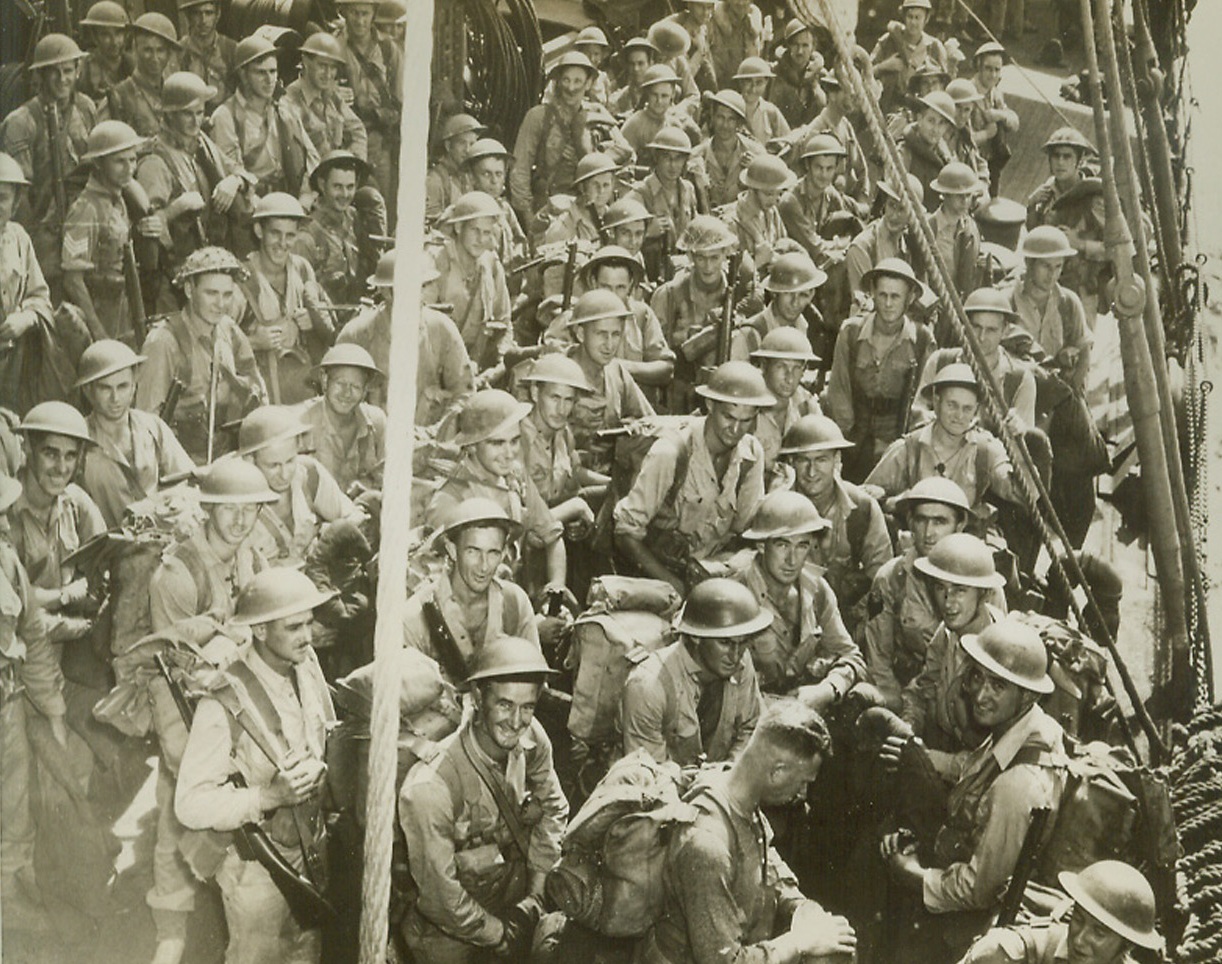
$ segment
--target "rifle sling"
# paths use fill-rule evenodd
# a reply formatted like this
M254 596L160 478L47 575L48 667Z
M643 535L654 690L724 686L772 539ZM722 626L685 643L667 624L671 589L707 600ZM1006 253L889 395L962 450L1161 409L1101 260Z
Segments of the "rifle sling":
M454 681L460 683L466 679L470 672L466 659L462 654L435 600L430 599L423 602L422 608L433 647L440 657L443 665Z
M473 739L469 729L460 735L459 741L464 753L475 771L492 795L501 814L505 820L516 845L524 860L529 860L529 838L521 823L517 812L496 778L487 768L477 754L471 752L467 742L469 738Z

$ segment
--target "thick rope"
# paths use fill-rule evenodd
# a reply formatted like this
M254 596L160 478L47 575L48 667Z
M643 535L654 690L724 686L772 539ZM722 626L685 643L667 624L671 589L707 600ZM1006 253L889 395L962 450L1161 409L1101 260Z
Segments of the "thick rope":
M434 0L409 0L407 11L399 168L404 189L399 191L396 248L400 255L396 262L388 379L386 450L383 490L390 496L382 510L375 634L375 675L371 718L360 941L360 964L384 964L387 952L392 847L397 798L396 777L400 685L394 656L402 648L402 619L406 596L410 519L409 500L413 477L412 461L416 402L416 370L418 365L425 212L424 188L427 162Z
M841 65L876 141L883 149L886 173L897 187L911 224L916 228L915 241L927 263L935 268L930 280L941 299L950 309L950 319L960 341L968 348L965 356L983 390L983 401L1000 428L1000 438L1014 466L1014 481L1030 510L1031 519L1049 553L1052 565L1067 584L1083 588L1095 635L1107 646L1132 708L1147 737L1153 754L1160 759L1166 748L1146 710L1075 555L1023 440L1008 429L1002 392L993 373L984 362L982 351L967 321L963 306L930 228L924 206L908 185L907 174L876 99L870 95L851 55L852 45L828 0L818 0L841 59ZM804 20L814 22L813 0L794 0ZM1071 592L1068 597L1079 626L1089 626L1082 608ZM1119 718L1127 744L1136 752L1135 742L1124 717Z

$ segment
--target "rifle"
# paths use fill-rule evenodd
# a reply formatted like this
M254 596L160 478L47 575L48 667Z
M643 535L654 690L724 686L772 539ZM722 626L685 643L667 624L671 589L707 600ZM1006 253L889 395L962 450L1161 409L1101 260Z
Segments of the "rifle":
M212 463L214 454L214 438L216 427L216 418L217 394L219 386L220 368L217 358L220 342L214 335L213 346L210 359L209 388L207 403L208 433L207 442L207 462Z
M716 365L722 364L730 359L735 305L738 285L738 280L744 252L738 249L730 259L727 272L727 281L722 312L717 332Z
M67 206L61 145L63 138L58 104L53 100L45 106L45 118L47 129L49 149L48 153L49 171L52 183L53 198L56 210L55 223L60 226L61 232L66 218Z
M465 681L469 673L469 668L436 602L430 599L422 603L422 610L426 625L432 644L448 674L457 682Z
M566 243L566 256L563 279L561 312L567 311L571 308L576 278L576 265L578 250L578 241L575 236Z
M265 868L286 901L298 922L307 929L328 923L338 916L337 911L313 882L301 876L284 857L261 826L247 822L233 832L235 846L242 859L254 859ZM166 683L176 707L186 726L190 728L194 714L194 708L173 676L163 654L159 653L153 657L159 673ZM306 836L301 834L303 855L312 874L317 868L318 855L305 844ZM242 789L248 786L241 773L236 772L229 777L232 784ZM244 731L267 753L268 749L240 719ZM295 806L292 813L299 832L304 830L299 812Z
M661 242L659 272L662 284L669 281L673 278L672 253L671 255L673 243L671 230L669 227L663 231Z
M1026 885L1034 872L1042 843L1045 829L1051 814L1050 808L1042 807L1033 809L1030 814L1031 818L1013 873L1001 903L996 927L1008 927L1014 923L1018 913Z
M175 411L185 387L184 382L179 377L174 377L163 403L159 411L160 418L167 424L171 424Z
M133 231L129 231L128 237L124 250L124 279L132 325L139 345L143 344L147 334L147 316ZM151 212L151 203L142 185L133 178L121 190L131 218L134 222L149 216Z

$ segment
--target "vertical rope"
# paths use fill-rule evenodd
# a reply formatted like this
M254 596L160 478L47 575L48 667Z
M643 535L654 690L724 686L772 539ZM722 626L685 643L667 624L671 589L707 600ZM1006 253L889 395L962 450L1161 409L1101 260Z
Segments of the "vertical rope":
M401 189L398 194L396 261L388 378L386 449L383 490L388 496L381 515L380 570L376 597L375 669L369 755L369 785L367 802L359 961L363 964L385 964L387 949L392 847L395 816L399 688L393 655L402 647L402 613L406 599L410 520L409 501L413 477L412 460L416 399L416 369L418 364L425 211L424 189L427 161L434 0L410 0L407 5L399 166Z

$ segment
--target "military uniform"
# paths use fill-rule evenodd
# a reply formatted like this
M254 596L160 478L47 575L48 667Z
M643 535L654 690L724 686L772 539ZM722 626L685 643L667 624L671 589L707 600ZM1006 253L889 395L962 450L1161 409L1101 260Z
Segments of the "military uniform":
M745 125L748 133L759 143L766 144L774 140L783 138L790 133L790 126L781 110L769 100L759 99L756 103L747 105Z
M724 0L718 0L708 27L708 40L713 69L719 88L730 86L741 62L746 58L761 55L763 39L763 19L760 9L753 3L745 4L745 12L740 13Z
M543 500L550 506L554 506L578 494L580 488L575 472L582 466L572 429L566 425L563 429L555 432L539 427L531 417L521 422L522 450L522 461Z
M281 498L282 502L287 498L288 518L283 517L275 504L260 506L257 524L249 538L252 547L273 564L292 566L304 560L323 523L352 517L357 514L356 506L343 492L332 475L313 457L299 454L289 489Z
M851 291L862 291L861 278L877 264L886 258L898 258L913 265L918 277L922 277L916 254L917 249L906 228L899 232L892 232L883 219L879 218L869 223L851 242L846 252L845 261Z
M107 338L123 339L132 332L124 275L125 251L131 232L131 224L121 192L109 189L91 175L84 189L70 207L64 226L61 267L64 272L82 273L96 313Z
M976 221L970 214L952 218L940 206L929 218L929 223L934 235L937 247L950 273L951 279L961 297L965 297L979 286L979 260L981 241L980 229Z
M396 211L399 129L402 106L399 96L401 85L401 54L395 44L389 41L372 40L366 50L358 50L347 33L344 24L335 32L347 64L347 77L354 95L352 110L365 126L368 138L368 161L372 170L372 178L392 211Z
M821 515L832 524L814 555L825 568L824 576L834 591L850 631L855 631L864 617L861 605L875 577L894 555L884 513L877 501L854 484L836 477L824 504L815 504Z
M720 215L727 221L738 236L740 249L750 255L758 273L772 261L772 254L777 243L788 235L778 206L767 210L761 209L753 191L747 190L740 193L734 204Z
M302 404L301 422L310 428L310 435L314 457L334 478L340 489L346 492L357 482L370 489L381 489L385 454L386 416L384 411L369 403L361 402L352 416L357 420L356 430L350 442L346 442L330 415L325 398L317 398Z
M911 78L918 68L925 65L932 65L945 72L949 69L948 53L942 42L926 32L913 44L891 32L887 31L882 34L871 53L871 61L876 65L897 54L903 62L902 70L882 72L878 77L884 87L880 102L886 112L902 106Z
M368 272L362 272L361 252L356 233L356 212L350 207L341 211L316 203L307 220L302 222L294 253L313 267L315 275L332 303L343 304L358 301L364 290L364 279Z
M162 129L162 95L160 79L156 87L148 86L141 77L133 73L111 89L103 106L101 119L119 120L129 124L141 137L152 138Z
M214 33L210 44L206 47L191 33L182 38L178 54L179 70L192 72L218 91L206 106L208 111L212 113L232 92L230 85L235 68L237 42L231 38L219 33Z
M991 370L1002 390L1002 400L1007 408L1015 410L1025 426L1032 429L1036 424L1036 382L1029 363L1011 354L1003 346L998 349L998 362ZM928 412L929 404L926 400L926 388L935 375L948 364L965 361L962 347L936 349L927 360L914 399L914 411ZM991 412L982 410L979 414L981 426L995 435L999 435L999 425Z
M772 407L760 410L752 433L759 441L764 451L766 471L771 471L777 460L783 439L790 426L805 415L821 415L822 411L818 399L803 386L799 385L793 395L786 399L781 399ZM735 359L736 355L732 350L731 357Z
M509 194L511 203L525 224L529 224L532 213L545 204L547 198L559 194L572 194L577 162L594 149L584 108L571 109L553 98L533 107L524 115L513 150L514 159L509 172Z
M53 323L50 290L36 256L31 238L24 227L14 221L8 221L0 235L0 322L17 312L30 311L37 316L39 324L16 341L5 344L0 352L0 405L19 411L26 411L45 398L38 395L37 366L47 348L43 330L49 332Z
M674 193L669 193L655 174L651 173L628 193L627 197L639 201L654 217L647 227L646 239L660 237L662 229L657 226L657 218L671 218L671 242L681 236L690 221L697 213L695 187L684 177L677 181Z
M482 369L493 365L511 338L511 303L504 267L491 251L474 259L462 246L452 239L447 239L442 249L436 253L436 261L441 277L438 282L439 298L454 306L452 317L460 332L470 358Z
M425 216L430 221L436 221L444 211L460 197L471 189L467 175L444 153L428 170L425 181Z
M924 201L927 211L932 212L937 208L940 196L931 186L938 176L943 167L954 159L945 141L941 140L932 145L923 139L915 122L906 126L896 140L901 159L906 170L920 181L924 191Z
M818 267L827 271L830 265L832 244L821 233L823 226L831 215L839 212L852 210L852 205L833 185L817 193L808 178L803 178L799 183L784 194L777 206L788 236L800 243Z
M928 644L941 620L932 596L930 583L914 569L916 553L911 549L881 565L868 595L864 650L872 678L890 707L898 711L902 704L900 692L920 671Z
M214 111L211 118L211 136L232 171L244 173L255 185L255 192L261 196L274 191L283 191L298 197L307 189L304 177L318 164L320 157L318 149L302 123L301 115L283 102L270 102L260 111L239 89Z
M971 428L962 438L961 444L949 459L942 461L933 446L932 437L934 423L930 423L893 442L865 481L879 487L889 496L896 496L909 489L922 479L937 475L951 479L964 491L974 511L981 511L984 497L1000 482L1008 479L1012 468L1005 450L999 440L982 428Z
M87 416L91 436L97 444L85 447L81 461L81 484L97 504L108 527L114 529L122 525L127 506L156 494L161 477L187 472L194 467L194 463L168 425L155 414L132 408L126 417L127 429L131 433L132 447L131 457L116 447L108 436L99 432L97 414Z
M1068 964L1070 957L1068 938L1068 920L1042 919L1027 924L993 929L978 939L959 964L1063 964ZM1124 953L1113 964L1135 964L1135 960L1129 953Z
M848 118L843 116L834 120L826 107L807 125L799 131L792 132L789 140L801 145L811 135L824 132L832 134L839 140L846 150L846 159L843 171L838 177L844 176L843 193L852 198L863 217L874 197L874 187L866 158L856 131Z
M1076 364L1066 375L1071 383L1081 391L1084 386L1090 363L1090 348L1094 340L1088 327L1081 300L1076 293L1058 283L1042 311L1027 293L1022 283L1011 290L1011 304L1018 315L1017 322L1050 357L1054 357L1065 347L1078 347L1080 351Z
M588 377L594 391L577 393L570 420L577 446L589 455L587 467L600 472L609 472L613 446L602 443L595 434L600 430L619 427L626 422L656 414L652 405L619 358L613 358L596 377ZM577 355L581 349L575 348L568 354Z
M774 66L776 76L772 79L767 92L768 102L775 105L791 129L809 123L823 108L827 98L819 88L819 76L810 63L800 68L786 55L782 55Z
M736 199L741 188L740 176L754 158L765 152L765 148L745 133L737 133L731 150L727 153L718 153L712 138L703 141L693 149L691 166L701 168L707 180L707 196L710 207L714 209L733 203Z
M97 50L91 51L81 63L77 81L77 90L96 101L102 101L106 99L113 88L130 75L130 66L121 54L115 61L108 62L101 59Z
M346 150L365 160L368 156L368 136L364 122L333 92L325 93L312 86L304 74L287 86L280 104L299 120L314 146L318 156L323 157L335 150Z

